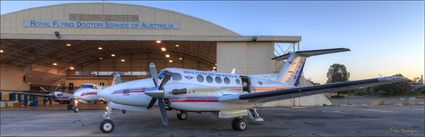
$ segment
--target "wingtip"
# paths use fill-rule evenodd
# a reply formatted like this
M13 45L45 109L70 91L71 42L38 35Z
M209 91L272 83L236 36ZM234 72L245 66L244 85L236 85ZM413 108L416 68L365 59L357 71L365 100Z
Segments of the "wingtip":
M393 83L397 82L401 82L408 81L408 79L404 77L398 76L387 76L389 77L384 77L378 78L379 81L384 82L395 82Z

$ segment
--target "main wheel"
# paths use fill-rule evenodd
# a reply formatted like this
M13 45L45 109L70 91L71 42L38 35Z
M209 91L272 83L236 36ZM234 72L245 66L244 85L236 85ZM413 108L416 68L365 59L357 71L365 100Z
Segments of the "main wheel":
M232 129L235 130L242 131L246 130L248 125L247 121L241 118L236 118L232 120Z
M102 121L100 125L100 130L104 133L111 133L114 129L115 126L113 121L108 119L106 119Z
M185 120L189 117L188 116L187 112L182 111L180 112L182 113L178 114L177 115L178 120Z
M75 107L74 110L75 113L78 113L79 111L79 107Z

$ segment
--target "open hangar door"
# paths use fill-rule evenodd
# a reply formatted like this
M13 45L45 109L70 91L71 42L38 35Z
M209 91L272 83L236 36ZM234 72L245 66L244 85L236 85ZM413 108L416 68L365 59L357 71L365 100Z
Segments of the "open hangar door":
M10 70L20 70L21 77L19 79L23 78L24 84L41 85L55 85L60 84L65 87L73 84L75 88L84 83L90 83L110 85L112 78L112 73L117 72L121 73L123 80L126 81L148 77L149 63L155 63L159 69L170 67L195 69L206 70L212 70L216 63L216 43L203 41L152 41L96 40L34 40L12 39L1 39L2 49L14 54L7 54L1 58L3 66L9 65L17 67Z

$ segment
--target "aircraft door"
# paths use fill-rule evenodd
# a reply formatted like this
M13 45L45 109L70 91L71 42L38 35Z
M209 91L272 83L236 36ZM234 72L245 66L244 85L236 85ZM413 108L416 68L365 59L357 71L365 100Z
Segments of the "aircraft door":
M242 84L243 92L246 92L251 93L252 89L251 91L251 83L249 77L245 76L241 76L241 77Z

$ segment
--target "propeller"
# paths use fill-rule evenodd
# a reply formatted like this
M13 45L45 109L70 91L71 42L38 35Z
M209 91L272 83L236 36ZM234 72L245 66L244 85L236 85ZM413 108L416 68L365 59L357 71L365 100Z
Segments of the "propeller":
M61 86L61 84L58 84L54 91L58 91L58 90Z
M168 120L165 108L164 99L163 101L164 93L163 86L170 80L172 73L170 72L166 72L165 71L164 76L160 84L158 86L158 78L157 74L156 67L152 62L150 65L150 73L152 78L155 85L155 86L156 87L145 90L145 94L152 97L152 98L148 106L147 105L147 109L149 109L158 101L159 108L160 108L162 124L165 126L169 125L168 124Z

